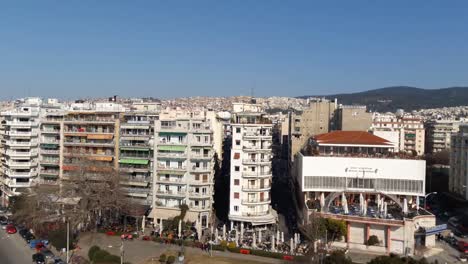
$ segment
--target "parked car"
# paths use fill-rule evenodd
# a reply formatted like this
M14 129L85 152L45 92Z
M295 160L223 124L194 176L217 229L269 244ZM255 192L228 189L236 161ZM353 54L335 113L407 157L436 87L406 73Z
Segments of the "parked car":
M463 253L459 256L460 263L461 262L467 262L467 254Z
M32 259L33 263L40 264L45 264L45 256L41 253L36 253L32 255Z
M8 218L4 216L0 216L0 225L5 226L8 224Z
M53 259L55 256L52 251L51 252L48 248L44 247L39 251L47 258L45 259Z
M17 231L16 227L14 225L10 224L6 226L6 232L9 234L15 234Z
M52 260L54 260L53 264L65 264L65 260L64 262L60 257L54 257L54 259Z
M43 247L48 245L49 241L48 240L34 239L29 242L30 248L34 249L38 249L39 246L39 249Z

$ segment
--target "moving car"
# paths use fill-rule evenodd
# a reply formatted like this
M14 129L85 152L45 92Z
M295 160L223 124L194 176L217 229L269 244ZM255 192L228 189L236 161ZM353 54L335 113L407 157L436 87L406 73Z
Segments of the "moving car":
M16 227L14 225L10 224L11 225L7 225L6 228L6 232L9 234L15 234L17 231Z

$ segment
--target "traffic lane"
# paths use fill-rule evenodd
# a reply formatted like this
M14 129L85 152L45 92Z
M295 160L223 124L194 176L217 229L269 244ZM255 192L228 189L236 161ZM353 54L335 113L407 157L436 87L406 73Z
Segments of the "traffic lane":
M17 234L10 235L5 232L5 230L0 230L0 264L28 264L32 263L32 254L34 254L33 250L29 248L24 240Z

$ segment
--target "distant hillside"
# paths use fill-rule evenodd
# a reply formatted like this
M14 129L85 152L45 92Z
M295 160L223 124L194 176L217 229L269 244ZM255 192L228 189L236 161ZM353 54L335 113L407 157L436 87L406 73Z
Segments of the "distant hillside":
M468 105L468 87L454 87L438 89L424 89L412 87L400 86L390 87L349 94L340 94L321 96L330 99L337 98L339 104L354 105L352 104L366 105L369 110L382 112L391 111L401 108L407 111L416 110L424 108L434 108L455 106ZM302 96L299 98L318 97L316 96Z

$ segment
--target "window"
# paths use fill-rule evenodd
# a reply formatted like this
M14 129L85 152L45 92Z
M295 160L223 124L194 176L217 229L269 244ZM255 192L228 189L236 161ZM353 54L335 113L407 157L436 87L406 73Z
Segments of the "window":
M240 183L239 179L235 179L234 181L234 185L238 186Z
M239 195L240 196L238 192L234 192L234 199L239 199Z
M237 211L235 212L239 211L239 207L238 206L234 206L234 211Z
M199 181L200 179L200 175L196 174L195 177L195 181Z
M240 140L236 140L235 142L236 146L240 146L240 142L241 144Z
M236 133L241 133L241 128L239 127L236 128Z
M209 175L205 174L203 176L203 181L204 183L208 182L208 176Z
M236 172L240 171L240 166L235 166L234 168Z
M240 153L234 153L234 159L240 159Z

